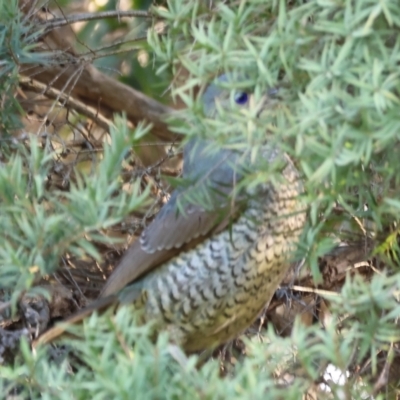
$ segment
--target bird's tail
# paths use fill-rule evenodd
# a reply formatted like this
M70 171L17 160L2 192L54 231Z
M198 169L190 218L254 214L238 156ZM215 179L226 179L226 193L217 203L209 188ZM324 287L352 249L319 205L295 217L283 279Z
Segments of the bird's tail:
M68 318L61 323L51 328L38 337L32 344L32 348L36 348L37 346L49 343L53 341L63 335L67 331L69 326L84 321L82 320L89 316L96 311L100 312L103 311L109 307L114 304L117 305L118 301L118 296L113 295L102 298L99 298L88 306L80 310L73 314Z

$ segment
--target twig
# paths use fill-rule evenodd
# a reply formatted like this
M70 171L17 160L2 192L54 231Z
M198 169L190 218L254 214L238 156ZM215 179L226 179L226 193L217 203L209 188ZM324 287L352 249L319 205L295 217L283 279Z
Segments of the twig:
M289 288L296 291L311 293L313 293L324 296L339 296L339 293L338 293L331 291L323 290L315 288L294 285Z
M112 122L101 115L98 111L91 107L86 105L82 102L54 88L49 87L46 85L36 80L27 77L21 76L19 80L20 86L28 90L41 94L45 95L48 97L59 101L62 100L66 106L73 109L79 113L84 115L93 120L101 127L108 132Z
M379 376L377 381L375 383L373 389L373 395L377 395L380 390L388 383L389 379L389 373L391 364L393 360L394 353L393 346L393 342L392 342L388 351L385 362L384 366Z
M56 18L46 22L44 32L46 33L54 29L55 29L78 22L94 20L110 18L132 17L147 18L156 18L156 16L150 12L137 10L123 11L108 11L93 13L82 13L73 15L69 15L68 18Z

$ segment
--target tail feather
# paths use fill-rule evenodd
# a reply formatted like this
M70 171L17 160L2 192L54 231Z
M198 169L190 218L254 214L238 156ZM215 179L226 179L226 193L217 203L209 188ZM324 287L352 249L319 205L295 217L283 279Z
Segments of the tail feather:
M37 346L49 343L53 341L63 335L67 330L70 325L78 323L84 321L82 320L89 316L96 311L100 312L103 311L112 305L118 303L118 296L112 295L104 298L100 298L95 301L88 306L80 310L73 314L68 318L61 323L51 328L45 332L35 340L32 344L32 348L36 348Z

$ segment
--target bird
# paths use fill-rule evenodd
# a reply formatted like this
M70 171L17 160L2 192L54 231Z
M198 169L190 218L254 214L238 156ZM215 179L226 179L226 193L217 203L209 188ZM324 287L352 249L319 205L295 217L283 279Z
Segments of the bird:
M277 147L266 142L261 151L261 162L252 162L250 157L238 147L217 148L212 139L194 137L189 140L183 150L184 161L182 174L185 185L178 186L152 222L144 229L141 235L128 249L104 286L98 299L66 320L67 324L81 321L95 310L100 311L113 305L131 304L142 312L143 322L152 321L156 331L167 330L171 338L188 353L212 349L235 338L253 323L269 302L291 265L294 250L304 227L306 215L301 199L303 188L299 173L291 159ZM235 91L232 104L232 93L222 85L229 80L227 75L221 75L207 87L201 97L205 115L215 119L217 109L235 107L239 110L250 106L250 95L244 91ZM256 169L264 163L281 162L280 179L268 180L244 189L240 192L235 190L247 171ZM34 345L50 342L64 333L66 324L51 328L37 339ZM194 197L206 189L208 202L192 202ZM265 99L273 97L277 90L270 90Z

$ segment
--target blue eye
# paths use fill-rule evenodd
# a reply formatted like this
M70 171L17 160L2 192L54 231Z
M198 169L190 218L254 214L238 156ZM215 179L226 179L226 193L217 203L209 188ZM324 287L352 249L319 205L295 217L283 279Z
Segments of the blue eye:
M240 92L235 94L234 99L237 104L242 105L246 104L248 100L248 94L244 92Z

